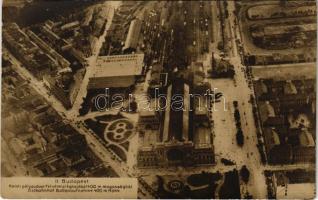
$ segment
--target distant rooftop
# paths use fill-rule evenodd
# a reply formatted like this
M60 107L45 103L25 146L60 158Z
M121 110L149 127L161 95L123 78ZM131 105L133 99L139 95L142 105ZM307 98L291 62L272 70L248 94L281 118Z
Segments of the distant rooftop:
M33 1L31 0L3 0L3 7L8 7L12 6L19 7L23 7L25 3Z
M317 30L317 26L316 23L308 23L310 24L292 25L280 25L282 26L273 25L265 26L264 29L264 34L266 35L270 35L290 33L302 32L311 31L315 31Z

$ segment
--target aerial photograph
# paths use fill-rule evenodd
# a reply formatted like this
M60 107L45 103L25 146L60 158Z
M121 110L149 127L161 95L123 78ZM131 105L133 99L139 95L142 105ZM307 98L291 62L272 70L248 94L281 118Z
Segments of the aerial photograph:
M131 178L137 180L137 199L313 199L316 195L316 78L317 15L316 0L235 0L187 1L118 1L96 0L3 0L2 6L1 145L1 177L58 178L102 178L105 183L111 182L112 178Z

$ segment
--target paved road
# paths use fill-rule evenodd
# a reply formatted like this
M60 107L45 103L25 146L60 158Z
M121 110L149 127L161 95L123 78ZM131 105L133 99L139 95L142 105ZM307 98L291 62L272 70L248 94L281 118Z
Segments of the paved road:
M85 136L87 142L94 153L102 160L105 167L106 167L110 166L116 173L120 177L132 177L127 168L127 165L123 162L117 161L119 160L114 159L114 155L104 146L102 144L99 140L98 142L98 136L96 136L83 126L79 126L81 127L79 129L75 123L71 123L71 124L77 131ZM147 199L153 198L153 194L149 193L149 189L146 189L147 185L144 183L140 183L140 180L137 181L139 182L138 189L138 196L144 198L149 198Z
M263 174L263 168L261 162L260 155L257 148L258 143L252 110L252 106L249 102L250 96L253 92L248 86L248 82L244 73L246 67L241 64L241 58L237 52L236 40L236 36L235 17L233 13L235 6L235 1L228 1L228 9L229 17L225 21L226 33L229 34L226 38L230 38L228 42L231 49L229 53L230 61L234 66L235 70L235 74L236 90L233 91L237 101L239 105L238 108L240 112L241 116L241 120L242 128L245 138L244 146L241 149L241 153L240 157L242 158L241 162L237 163L239 169L245 164L250 171L251 177L246 189L248 190L249 194L253 195L254 198L263 198L267 196L267 189L264 175Z
M106 27L104 33L100 36L93 51L92 56L87 59L88 66L86 68L86 72L84 77L81 83L81 86L75 101L73 105L71 110L66 114L71 118L75 119L79 114L80 107L83 102L83 98L85 98L87 94L87 87L89 80L90 75L91 77L92 69L93 71L96 64L96 61L101 49L102 45L104 42L108 31L111 25L114 14L114 10L120 6L120 2L108 2L108 1L103 4L108 8L108 12L107 21Z
M247 186L247 189L251 195L255 198L263 198L267 196L267 188L265 179L264 174L264 170L290 170L302 168L312 168L315 167L311 164L299 164L289 165L273 166L269 165L263 166L261 160L260 155L257 147L258 141L256 133L257 129L256 128L253 114L252 109L252 105L248 101L250 100L250 96L254 94L253 87L250 88L248 82L248 77L245 73L247 67L242 65L242 61L240 56L238 53L238 48L236 43L236 39L241 39L240 34L238 28L235 24L235 17L233 13L235 9L235 1L228 1L228 7L229 17L227 21L230 37L229 35L230 41L229 42L231 47L230 58L230 62L234 65L235 69L235 79L237 86L236 95L239 105L238 107L241 115L241 120L242 128L245 138L245 142L242 150L246 153L245 162L241 164L248 166L247 167L251 173L251 177L249 182Z
M57 112L61 113L65 113L67 111L66 110L59 100L56 99L54 95L51 95L47 89L45 87L43 82L37 79L25 68L22 65L15 57L4 48L3 49L4 53L9 57L13 64L13 69L18 73L25 79L29 81L31 86L43 97L45 98L50 105L52 105Z

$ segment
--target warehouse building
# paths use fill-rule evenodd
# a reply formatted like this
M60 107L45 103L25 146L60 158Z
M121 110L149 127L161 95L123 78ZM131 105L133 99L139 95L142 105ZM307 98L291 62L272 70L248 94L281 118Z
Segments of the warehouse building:
M89 79L88 89L102 89L106 88L119 89L123 89L131 87L134 85L138 77L142 75L142 71L143 65L144 54L133 54L129 55L124 55L106 56L102 56L97 59L96 65L91 77Z
M139 38L141 30L142 23L140 19L134 19L133 21L132 19L129 29L123 49L124 52L131 52L136 50L138 45Z

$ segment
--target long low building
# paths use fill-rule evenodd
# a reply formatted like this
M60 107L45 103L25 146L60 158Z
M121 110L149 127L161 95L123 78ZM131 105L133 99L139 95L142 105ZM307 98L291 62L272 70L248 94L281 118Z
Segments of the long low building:
M316 23L309 23L307 24L291 24L293 25L280 24L260 26L255 26L256 30L252 31L252 33L251 33L253 38L262 37L271 37L279 35L290 34L295 34L301 32L316 32L317 28L317 27Z
M136 50L136 47L137 49L140 34L142 25L142 23L140 19L135 19L131 21L130 25L126 39L125 44L123 48L124 51L131 50Z
M136 80L142 73L144 54L131 54L129 55L102 56L97 59L96 65L89 80L88 89L94 89L115 88L128 88L135 84Z

